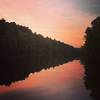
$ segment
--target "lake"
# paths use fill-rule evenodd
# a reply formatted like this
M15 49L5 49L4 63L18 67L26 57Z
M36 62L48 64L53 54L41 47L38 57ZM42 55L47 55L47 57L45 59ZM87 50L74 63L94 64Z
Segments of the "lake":
M90 95L90 91L86 89L84 82L85 81L84 78L85 74L84 65L81 64L79 60L74 60L72 61L59 66L53 67L51 65L51 68L44 70L46 69L42 69L40 72L31 73L25 80L17 81L13 83L9 86L4 86L6 85L0 86L0 100L92 100L92 99Z

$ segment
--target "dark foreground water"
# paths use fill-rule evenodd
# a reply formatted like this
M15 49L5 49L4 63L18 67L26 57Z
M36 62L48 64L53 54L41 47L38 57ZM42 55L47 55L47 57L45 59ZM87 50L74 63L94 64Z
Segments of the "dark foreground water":
M84 83L85 79L84 81L84 67L80 62L79 60L74 60L74 61L66 63L62 65L58 66L54 68L52 66L50 69L44 70L44 69L39 72L37 72L33 74L31 73L27 79L13 83L9 86L0 86L0 100L92 100L90 96L90 91L87 91L87 90Z

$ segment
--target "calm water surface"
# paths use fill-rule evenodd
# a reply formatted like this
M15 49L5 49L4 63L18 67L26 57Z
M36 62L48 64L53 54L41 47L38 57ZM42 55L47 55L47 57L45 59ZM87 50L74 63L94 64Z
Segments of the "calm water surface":
M43 69L41 72L33 73L35 74L30 74L29 77L22 81L17 82L13 83L9 86L0 86L0 100L92 100L89 94L90 94L89 91L86 90L84 83L84 68L82 64L81 65L79 60L74 60L74 61L58 66L54 68L51 67L50 69L46 70Z

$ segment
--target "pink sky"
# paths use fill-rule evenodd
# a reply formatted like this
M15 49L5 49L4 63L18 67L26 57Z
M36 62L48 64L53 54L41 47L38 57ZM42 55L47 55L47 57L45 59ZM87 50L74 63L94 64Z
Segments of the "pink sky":
M0 15L1 19L2 17L6 19L8 21L14 21L18 24L25 25L23 26L27 26L34 32L36 32L42 34L42 35L50 37L54 39L54 38L58 40L62 41L68 44L70 44L76 47L80 47L83 44L84 40L84 34L86 27L90 25L90 23L95 17L95 15L82 11L78 6L77 0L0 0Z

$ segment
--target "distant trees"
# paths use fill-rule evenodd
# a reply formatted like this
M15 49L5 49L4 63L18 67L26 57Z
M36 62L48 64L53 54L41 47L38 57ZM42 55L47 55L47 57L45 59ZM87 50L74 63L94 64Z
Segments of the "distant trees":
M14 22L8 22L4 19L1 19L0 22L0 78L1 82L0 83L3 83L5 82L9 84L10 82L11 84L11 79L13 82L14 78L15 78L15 81L18 77L18 80L20 76L17 75L18 74L22 75L24 77L28 75L31 72L38 71L42 69L43 68L47 68L53 65L53 66L59 64L60 62L60 64L66 61L66 59L69 60L76 56L76 51L73 47L62 42L55 40L50 39L52 38L45 38L41 35L36 33L37 32L33 33L32 32L29 28L24 26L18 25ZM17 76L15 77L17 78L13 77L13 76ZM26 74L27 71L27 75ZM16 72L16 75L15 74ZM2 81L3 79L3 82Z
M0 22L0 49L1 47L0 51L1 55L5 58L5 56L9 57L10 60L10 57L12 62L16 56L16 60L14 62L18 61L19 62L18 60L26 60L26 59L30 61L31 60L32 60L34 56L35 58L39 56L41 55L43 56L41 57L46 56L49 54L57 57L58 55L63 54L63 55L69 52L73 47L65 44L59 41L53 40L47 37L48 38L44 38L42 35L35 33L37 32L33 33L32 32L29 28L24 26L18 25L14 22L10 22L10 23L5 21L5 19L1 19ZM3 54L1 53L2 51L3 53ZM36 54L36 57L35 56Z

